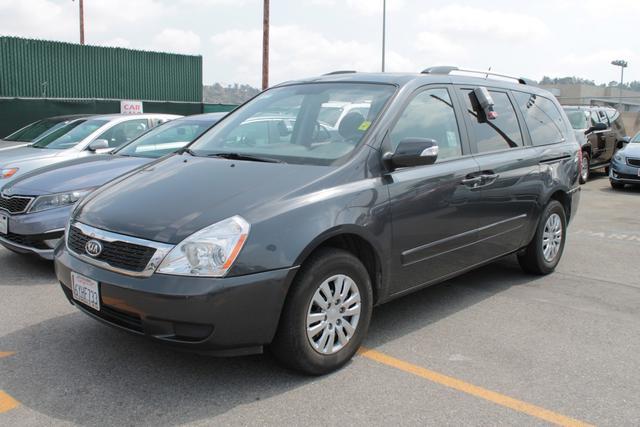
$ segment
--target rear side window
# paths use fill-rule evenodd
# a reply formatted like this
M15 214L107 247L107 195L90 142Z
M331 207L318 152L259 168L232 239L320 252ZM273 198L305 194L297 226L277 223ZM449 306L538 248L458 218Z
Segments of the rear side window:
M514 92L515 98L524 116L525 121L529 130L532 142L534 146L539 146L552 144L562 142L566 139L564 133L566 126L561 113L555 104L551 100L534 94L519 92Z
M482 153L521 147L523 146L523 140L516 113L512 104L507 94L503 92L489 91L494 102L494 110L497 114L497 118L489 120L480 106L474 94L471 90L464 90L464 95L468 115L472 128L472 132L475 136L476 145L478 153Z

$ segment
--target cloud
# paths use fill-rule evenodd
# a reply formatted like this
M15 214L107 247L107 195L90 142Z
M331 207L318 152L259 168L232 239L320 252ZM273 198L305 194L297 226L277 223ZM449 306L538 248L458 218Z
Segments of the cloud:
M272 83L320 74L341 69L352 69L360 71L379 71L381 59L380 46L374 43L363 43L352 40L330 39L319 33L307 30L295 25L275 26L271 27L270 54L270 71ZM214 50L207 55L214 57L217 64L225 64L233 70L234 80L257 84L260 77L262 32L258 30L232 30L215 35L210 40ZM413 71L417 69L413 61L393 51L387 50L387 71Z
M127 39L120 37L116 37L116 38L105 40L101 42L100 43L101 46L113 47L130 48L131 44L131 42Z
M23 37L33 37L47 39L53 39L69 41L77 41L78 35L77 14L73 15L69 13L73 8L73 4L61 5L48 0L32 0L28 1L0 0L0 35L11 35Z
M426 13L421 14L419 20L428 27L431 32L448 34L479 42L486 43L493 41L507 41L511 42L538 41L549 36L551 32L545 23L537 17L526 14L458 5L454 4L437 9L433 9Z
M367 16L377 15L381 15L383 6L382 1L374 0L311 0L311 3L316 5L330 7L337 7L335 6L343 7L345 6L359 14ZM393 12L401 10L406 5L405 0L387 0L387 4L386 7L388 12Z
M200 54L201 37L191 30L184 30L169 28L163 30L153 38L151 49L161 51L188 54Z

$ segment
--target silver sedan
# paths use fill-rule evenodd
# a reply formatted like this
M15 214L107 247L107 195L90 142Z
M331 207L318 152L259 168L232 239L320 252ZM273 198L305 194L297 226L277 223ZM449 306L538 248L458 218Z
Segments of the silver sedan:
M29 146L10 148L0 152L0 187L28 172L36 169L68 160L112 151L137 137L151 128L180 116L164 114L152 114L126 115L115 114L109 115L92 116L84 120L77 120L72 127L68 126L57 132L53 132Z

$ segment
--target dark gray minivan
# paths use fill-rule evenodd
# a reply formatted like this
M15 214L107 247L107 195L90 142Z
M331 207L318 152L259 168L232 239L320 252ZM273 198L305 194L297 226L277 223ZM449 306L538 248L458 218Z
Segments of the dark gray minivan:
M267 345L283 364L309 374L323 374L339 368L353 356L367 333L373 306L442 281L509 254L517 254L524 271L537 274L551 273L559 262L566 241L568 220L575 215L579 200L580 149L567 118L553 96L521 79L511 82L499 79L462 76L455 67L436 67L419 74L372 74L343 72L282 84L265 91L227 116L187 148L109 183L78 204L67 227L65 242L56 248L56 274L68 299L86 314L117 328L199 352L225 355L259 353ZM329 132L320 119L324 108L334 103L367 105L342 117L335 132Z

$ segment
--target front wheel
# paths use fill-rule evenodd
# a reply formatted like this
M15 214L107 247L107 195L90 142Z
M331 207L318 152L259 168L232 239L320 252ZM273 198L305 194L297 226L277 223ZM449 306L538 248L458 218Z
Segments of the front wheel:
M322 375L338 369L348 362L354 355L365 337L370 323L373 299L371 282L368 272L359 259L349 252L340 249L326 248L317 252L304 264L295 279L285 304L276 336L271 346L272 352L281 363L290 368L312 375Z
M590 158L588 154L589 153L583 152L582 155L582 164L580 174L580 184L585 184L587 181L589 177L590 173Z
M566 238L566 216L564 208L561 203L555 200L551 200L544 210L539 223L535 236L523 252L518 255L518 260L523 270L533 274L545 275L554 271L562 256Z

